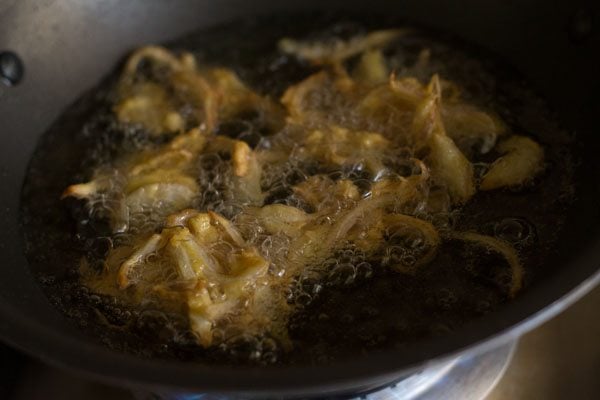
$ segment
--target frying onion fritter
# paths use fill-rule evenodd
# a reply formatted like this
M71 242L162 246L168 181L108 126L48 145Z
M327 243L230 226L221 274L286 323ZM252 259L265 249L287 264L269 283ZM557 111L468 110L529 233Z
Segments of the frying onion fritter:
M104 261L104 270L99 274L82 262L82 279L93 291L119 297L140 305L152 298L188 315L190 327L202 347L216 345L228 338L214 333L232 328L257 336L266 332L288 345L286 323L296 306L285 297L299 278L307 273L323 278L330 272L325 261L346 248L356 249L381 265L403 274L416 274L436 257L439 246L447 239L473 243L502 254L513 276L507 295L513 298L522 286L522 269L517 252L507 242L475 232L454 232L443 218L475 196L478 191L524 186L543 169L544 151L532 138L511 134L499 117L461 99L459 86L434 74L427 83L410 76L399 77L390 67L382 50L407 32L398 30L371 32L365 36L325 43L281 39L280 50L321 68L316 73L288 87L279 101L254 93L230 69L201 67L190 53L175 54L158 46L142 47L129 57L118 85L114 114L121 123L142 127L149 136L165 138L161 144L118 159L109 167L99 167L88 182L70 185L62 196L83 199L90 210L102 209L108 213L113 234L120 237ZM227 136L221 128L249 114L256 116L268 132L258 144ZM500 154L480 179L476 178L471 160L474 152L491 152ZM405 243L400 256L388 250L392 241ZM354 57L357 61L349 74L346 61ZM430 53L425 53L417 63L426 63Z

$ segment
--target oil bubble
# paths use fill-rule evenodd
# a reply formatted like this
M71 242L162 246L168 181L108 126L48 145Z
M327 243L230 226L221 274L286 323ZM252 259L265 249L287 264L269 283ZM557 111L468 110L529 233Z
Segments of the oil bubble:
M356 274L356 270L353 264L347 263L336 265L329 273L328 278L328 282L333 285L339 285L346 286L350 285L355 282Z
M494 235L498 238L513 244L529 244L533 239L533 227L529 222L522 218L511 217L507 217L496 223L494 229Z

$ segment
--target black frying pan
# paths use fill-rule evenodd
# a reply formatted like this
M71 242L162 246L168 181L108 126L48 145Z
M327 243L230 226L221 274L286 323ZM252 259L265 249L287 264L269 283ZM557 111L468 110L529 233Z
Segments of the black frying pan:
M229 393L263 398L276 395L297 396L352 393L371 389L399 379L429 362L465 352L477 352L513 339L559 312L600 282L600 244L599 127L600 61L594 57L600 51L599 8L591 2L575 0L551 4L537 0L515 2L487 1L438 2L431 0L409 1L304 1L294 4L278 1L164 1L10 0L0 2L0 51L13 50L26 66L23 81L13 87L0 86L0 185L2 192L0 198L2 267L0 278L0 336L7 342L46 361L112 381L126 384ZM92 342L65 320L50 304L27 268L19 222L19 198L27 164L39 137L63 109L85 90L91 87L131 49L143 44L165 42L189 31L243 16L326 9L346 12L395 14L409 21L451 32L467 41L486 47L516 67L552 106L564 126L577 134L577 156L580 161L576 175L577 197L558 244L558 256L547 263L547 275L506 306L444 337L424 340L405 350L373 354L358 361L327 367L289 367L242 369L146 360L120 354ZM18 81L18 73L11 75L12 60L4 59L6 80Z

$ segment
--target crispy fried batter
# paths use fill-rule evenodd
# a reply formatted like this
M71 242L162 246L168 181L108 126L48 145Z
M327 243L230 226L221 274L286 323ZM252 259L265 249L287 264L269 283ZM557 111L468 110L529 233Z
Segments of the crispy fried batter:
M502 187L521 185L528 182L543 169L544 152L542 147L534 141L527 137L514 135L501 143L498 147L498 151L505 154L495 161L487 172L483 177L480 186L480 190L490 190Z

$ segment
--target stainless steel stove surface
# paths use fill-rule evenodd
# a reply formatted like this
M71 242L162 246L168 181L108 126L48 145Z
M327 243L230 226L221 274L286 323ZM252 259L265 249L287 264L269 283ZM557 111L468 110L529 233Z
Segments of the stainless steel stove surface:
M427 400L434 399L459 400L542 399L546 400L563 399L600 399L600 319L597 311L600 306L600 287L594 291L557 317L522 337L518 343L511 343L474 357L463 356L447 362L429 367L422 372L382 390L356 397L361 400ZM192 400L230 400L223 396L202 394L186 394L134 392L89 381L63 371L43 365L22 356L11 350L5 348L0 350L0 399L19 400L58 399L70 400L79 399L150 400L163 399Z
M478 400L483 399L501 377L513 354L517 343L511 343L474 357L461 357L427 367L421 372L383 389L349 398L343 400L430 400L443 398L449 400ZM164 393L134 391L133 395L136 400L242 400L220 395L206 394Z

